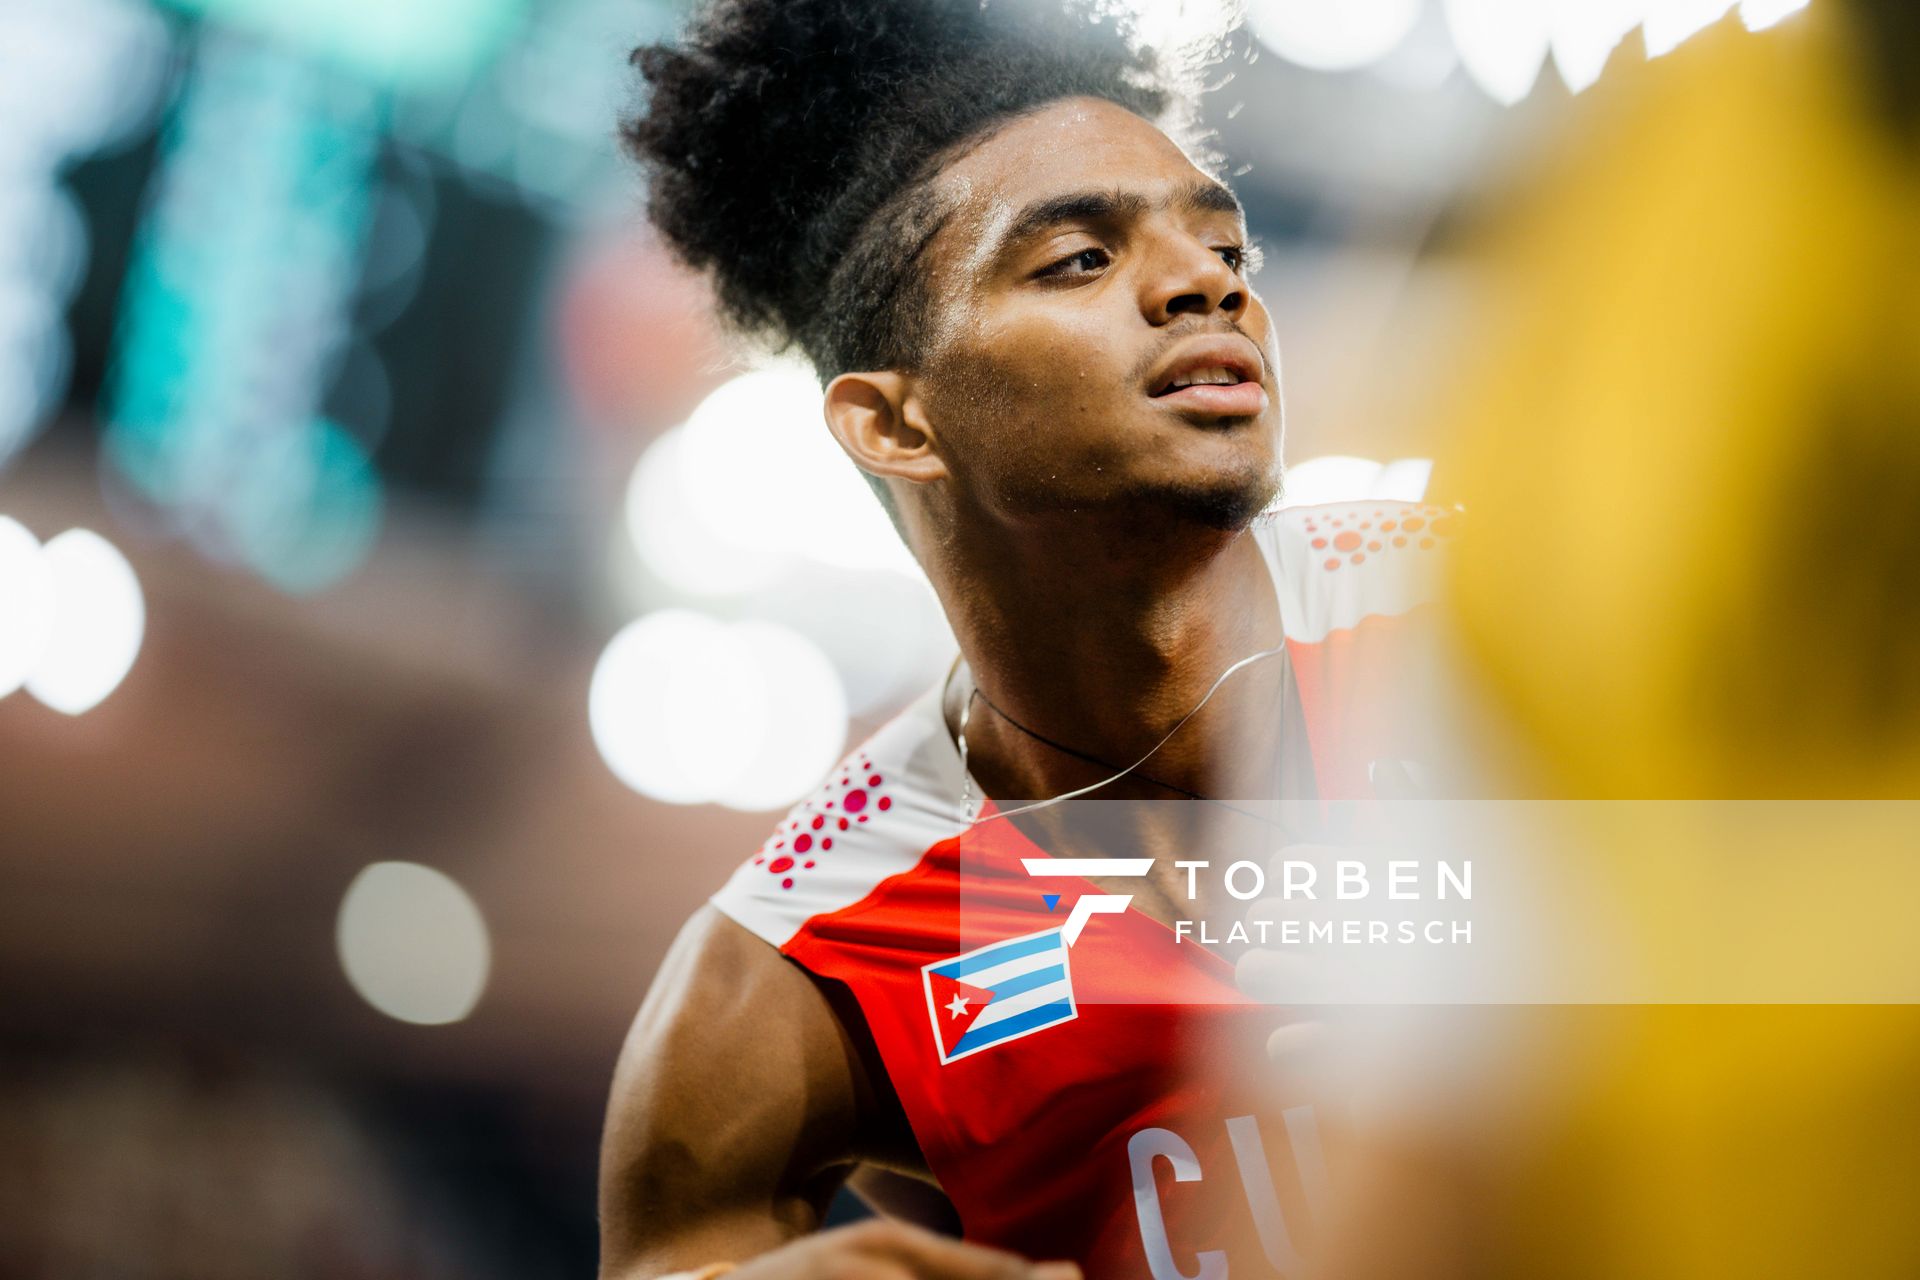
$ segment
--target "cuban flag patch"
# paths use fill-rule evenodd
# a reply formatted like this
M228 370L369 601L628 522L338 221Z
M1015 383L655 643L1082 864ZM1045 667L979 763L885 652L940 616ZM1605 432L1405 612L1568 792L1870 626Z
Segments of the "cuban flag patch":
M1078 1017L1072 989L1068 950L1059 927L990 944L959 956L922 966L923 982L935 1039L942 1065Z

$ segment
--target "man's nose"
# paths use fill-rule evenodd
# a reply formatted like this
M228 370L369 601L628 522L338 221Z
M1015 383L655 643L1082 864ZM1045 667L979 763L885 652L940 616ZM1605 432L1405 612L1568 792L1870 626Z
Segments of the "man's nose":
M1191 236L1179 235L1160 247L1143 289L1142 312L1151 323L1162 326L1184 315L1208 315L1218 311L1236 319L1249 303L1246 281L1223 260L1219 253Z

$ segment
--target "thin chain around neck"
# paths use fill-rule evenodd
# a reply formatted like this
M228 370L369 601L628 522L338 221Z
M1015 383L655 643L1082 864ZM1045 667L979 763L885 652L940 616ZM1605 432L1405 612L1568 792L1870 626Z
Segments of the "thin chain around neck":
M1231 676L1257 661L1285 652L1284 637L1279 645L1244 656L1224 670L1198 702L1167 733L1133 764L1116 770L1110 778L1050 798L1007 809L999 809L991 817L1006 818L1048 807L1095 792L1134 772L1162 748L1187 722L1205 706ZM971 688L960 713L956 737L962 777L961 808L969 821L975 820L966 732L973 700L976 695L1011 725L1048 746L1109 769L1116 766L1055 742L1022 725L995 705L973 681ZM1180 788L1143 774L1147 781L1278 827L1281 823L1235 805ZM942 688L949 688L963 658L958 654ZM1281 732L1285 732L1286 689L1284 679L1281 690Z
M969 696L976 696L1003 720L1026 736L1056 751L1086 763L1094 764L1115 773L1122 771L1122 766L1055 740L1029 727L1009 714L975 683ZM1192 799L1220 803L1205 795L1165 781L1138 768L1133 773L1142 780Z

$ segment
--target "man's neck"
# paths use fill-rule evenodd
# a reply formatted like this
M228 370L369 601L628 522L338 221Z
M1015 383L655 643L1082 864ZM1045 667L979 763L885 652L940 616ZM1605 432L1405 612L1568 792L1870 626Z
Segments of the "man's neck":
M998 711L975 701L968 727L969 751L983 785L1004 798L1038 798L1095 782L1146 754L1198 704L1223 671L1243 657L1280 643L1280 611L1265 558L1249 532L1185 532L1151 541L1138 535L1051 536L1028 547L1016 540L970 546L959 536L946 542L930 571L977 687ZM1152 757L1143 770L1159 782L1202 795L1256 798L1271 775L1271 710L1284 667L1276 660L1242 672ZM1167 799L1169 790L1136 778L1099 794ZM1047 746L1034 733L1115 764L1110 771Z

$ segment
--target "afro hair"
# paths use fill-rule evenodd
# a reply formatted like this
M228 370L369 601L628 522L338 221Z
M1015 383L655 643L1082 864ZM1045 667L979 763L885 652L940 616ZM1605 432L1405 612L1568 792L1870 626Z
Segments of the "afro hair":
M1100 97L1156 121L1186 103L1150 52L1135 44L1122 15L1083 0L713 0L696 13L680 42L642 46L631 55L649 89L642 111L622 124L623 143L648 177L648 214L674 253L712 280L722 314L734 327L777 348L798 345L824 379L851 369L914 368L926 298L917 287L913 263L940 223L926 183L958 146L979 139L999 124L1066 96Z

